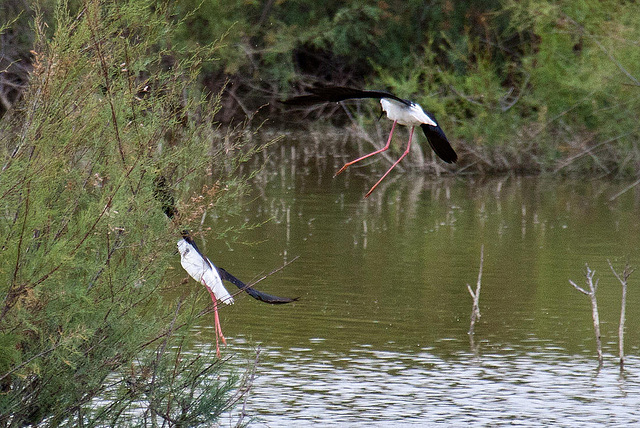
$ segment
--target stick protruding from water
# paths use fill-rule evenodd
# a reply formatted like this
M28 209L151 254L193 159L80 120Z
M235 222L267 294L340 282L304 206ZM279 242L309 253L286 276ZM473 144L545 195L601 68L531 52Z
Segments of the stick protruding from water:
M467 288L473 300L473 304L471 316L470 327L468 333L472 339L474 332L475 323L481 316L479 308L479 301L481 286L482 275L483 271L484 253L484 246L482 244L480 254L480 263L478 276L475 293L467 282Z
M626 302L628 278L633 273L635 269L632 269L628 263L625 266L621 274L617 273L609 260L607 260L610 268L614 275L622 285L622 292L621 307L619 329L618 333L619 337L619 347L620 369L624 369L624 329L626 317L625 315L626 311Z
M594 327L594 331L596 338L597 351L599 366L600 368L603 364L603 359L600 328L599 317L596 294L599 279L594 280L595 272L589 268L588 264L584 264L586 268L585 273L585 282L589 289L588 291L579 286L571 280L568 281L572 286L582 293L590 297L592 308L592 315Z

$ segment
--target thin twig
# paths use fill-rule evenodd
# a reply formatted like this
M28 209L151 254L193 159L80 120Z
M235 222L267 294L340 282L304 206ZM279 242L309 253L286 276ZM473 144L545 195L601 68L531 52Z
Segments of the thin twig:
M88 20L93 44L100 61L100 70L102 71L104 80L106 97L109 104L111 115L112 125L115 133L115 137L118 144L118 148L123 167L126 167L126 160L119 128L115 106L113 100L111 79L110 78L109 69L102 48L102 43L96 35L98 18L96 17L97 11L94 10L92 14L88 14L89 18Z
M487 108L486 107L483 103L475 100L469 96L466 95L458 91L453 85L449 85L449 88L454 94L472 104L474 104L483 107Z
M473 300L473 304L471 316L470 327L468 334L473 337L476 320L480 318L479 301L481 286L482 275L483 271L484 255L484 244L481 247L480 259L480 263L478 276L475 293L469 284L467 284L467 288Z
M599 322L599 316L597 304L596 293L598 285L598 280L594 280L595 271L590 269L586 263L585 279L586 283L590 290L588 291L582 288L571 280L568 281L572 286L582 293L590 297L592 308L592 315L596 340L599 367L603 366L603 360L600 329Z
M259 362L259 358L261 350L261 348L259 345L256 351L256 356L254 364L245 387L242 388L243 402L240 416L236 424L236 427L241 427L244 419L247 414L246 410L249 393L253 385L255 380L255 376Z
M633 76L613 55L605 46L600 43L596 36L586 30L586 28L571 17L567 14L563 14L565 17L567 19L577 26L579 30L592 40L607 56L611 61L628 79L632 81L635 86L640 86L640 81Z
M24 217L17 246L16 261L11 283L8 291L5 297L2 312L0 315L0 321L4 319L5 315L11 310L16 301L17 297L23 292L26 287L26 283L16 287L16 284L21 264L22 249L22 245L25 238L25 231L27 219L29 216L31 180L26 183L26 192L24 212Z
M236 294L240 293L240 292L244 291L244 288L247 288L252 287L267 278L282 270L290 264L297 260L300 256L299 255L288 261L286 262L281 266L273 270L272 271L256 280L249 283L242 289L237 292Z
M620 191L611 197L609 198L609 202L611 202L618 198L620 196L628 191L633 188L640 184L640 179L637 180Z
M622 370L624 366L624 328L626 316L626 302L628 278L633 273L635 269L631 269L628 263L625 266L622 273L622 277L616 272L609 260L607 260L611 270L622 286L622 297L619 328L619 346L620 368Z
M9 376L13 373L19 370L30 363L34 360L48 354L53 351L64 343L60 341L55 344L49 348L37 354L6 372L0 376L0 381L4 380L5 378Z
M554 173L556 173L568 166L576 160L586 155L591 155L594 150L602 146L620 139L622 138L636 133L635 128L634 130L611 138L607 140L603 141L585 149L579 153L576 154L566 159L563 164L559 166L555 169Z

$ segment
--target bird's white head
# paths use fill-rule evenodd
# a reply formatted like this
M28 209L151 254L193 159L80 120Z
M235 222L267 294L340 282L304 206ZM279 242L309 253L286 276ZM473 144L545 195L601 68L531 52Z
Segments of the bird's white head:
M178 250L182 258L183 257L189 252L189 249L190 245L183 239L182 239L177 242L177 244Z

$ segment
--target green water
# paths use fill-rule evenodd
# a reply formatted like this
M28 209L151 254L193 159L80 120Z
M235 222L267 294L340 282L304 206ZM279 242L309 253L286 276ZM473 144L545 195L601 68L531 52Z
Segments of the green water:
M621 287L607 266L607 258L621 271L625 262L640 268L640 188L608 201L628 183L519 177L484 179L461 177L433 180L410 174L394 174L366 201L362 197L378 177L365 167L332 179L342 160L302 164L285 160L258 175L255 191L244 200L243 214L235 218L216 218L214 211L205 220L205 226L220 228L248 223L267 223L241 236L254 245L232 244L207 239L202 248L213 262L248 282L297 257L296 261L256 286L268 293L301 298L295 304L271 307L244 296L221 310L221 323L229 344L222 350L242 367L258 343L262 348L257 378L246 408L257 426L291 426L293 422L308 421L318 425L405 426L440 422L454 426L511 424L571 426L605 423L631 424L640 422L640 310L640 274L631 277L627 304L626 367L622 376L617 366L617 337ZM569 278L583 286L586 262L600 279L598 295L605 360L604 368L598 372L589 299L570 286ZM466 286L477 282L481 245L484 255L480 311L473 348L467 334L472 301ZM205 348L213 342L213 317L204 319L200 332Z

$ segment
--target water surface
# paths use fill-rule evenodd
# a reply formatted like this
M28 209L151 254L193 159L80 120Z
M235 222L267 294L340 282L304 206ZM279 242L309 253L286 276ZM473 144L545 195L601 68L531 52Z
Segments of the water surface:
M302 163L289 160L293 154L259 174L254 192L244 200L243 213L235 218L218 218L210 212L203 225L214 229L251 223L267 223L242 235L248 245L208 240L201 246L213 261L248 282L299 256L296 261L258 285L261 290L277 295L301 297L295 305L269 306L244 297L221 311L222 326L229 343L223 352L241 367L255 356L254 347L261 346L259 368L246 408L255 426L287 426L307 420L318 426L394 426L442 424L453 426L525 426L628 425L640 422L639 277L632 276L627 304L626 365L622 374L617 365L617 337L621 287L608 268L607 258L620 270L626 262L640 268L639 225L640 191L634 189L609 202L627 183L526 177L429 179L415 174L395 174L366 201L362 197L378 177L365 167L332 179L342 160ZM589 299L569 285L569 278L583 286L585 262L596 271L600 282L598 297L606 362L598 371ZM476 285L482 244L485 253L479 319L473 344L467 334L472 301L465 284ZM205 347L213 341L213 317L204 319L199 332ZM238 408L228 418L237 418Z

